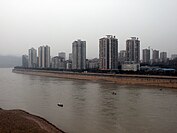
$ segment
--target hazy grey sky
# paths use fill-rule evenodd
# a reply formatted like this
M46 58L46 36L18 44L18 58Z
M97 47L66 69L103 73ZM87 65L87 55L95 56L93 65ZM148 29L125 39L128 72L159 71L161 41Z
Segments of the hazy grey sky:
M51 55L54 56L60 51L64 51L67 53L71 52L71 45L74 40L81 39L87 41L87 58L98 57L98 39L108 34L115 35L119 40L119 50L125 49L125 43L126 39L132 36L136 36L140 38L141 44L141 48L146 48L150 46L155 49L159 49L161 51L165 51L171 54L173 53L177 53L177 0L0 0L0 55L21 55L27 53L27 50L32 47L37 48L41 45L49 45L51 48Z

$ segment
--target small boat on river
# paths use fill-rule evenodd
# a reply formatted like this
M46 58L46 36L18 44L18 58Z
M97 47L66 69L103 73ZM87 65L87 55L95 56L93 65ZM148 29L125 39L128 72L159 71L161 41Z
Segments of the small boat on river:
M63 104L61 103L56 104L60 107L63 107Z

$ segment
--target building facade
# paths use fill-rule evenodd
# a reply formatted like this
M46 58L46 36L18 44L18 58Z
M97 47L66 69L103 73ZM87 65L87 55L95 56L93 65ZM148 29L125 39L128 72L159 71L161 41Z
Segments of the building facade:
M126 61L129 62L140 63L140 40L137 40L139 39L135 37L131 37L131 38L126 40L126 54L127 58L126 56Z
M172 54L171 56L171 60L175 60L173 59L177 58L177 54Z
M122 64L121 66L121 70L126 71L136 71L140 70L140 64L138 63L139 64L134 63L132 64Z
M30 50L29 48L28 55L29 59L28 60L28 67L31 68L36 68L37 66L37 50L33 48L31 48Z
M167 61L167 52L160 52L160 62L166 63Z
M66 59L66 53L64 52L59 52L58 56L64 59L65 61Z
M107 36L100 39L99 40L99 68L105 70L111 69L110 70L114 69L118 69L118 39L111 35L107 35Z
M159 61L159 50L153 50L152 59L153 63L158 63Z
M126 50L121 50L119 53L119 55L118 59L121 65L122 64L126 61Z
M62 69L62 70L66 69L66 62L64 58L62 57L56 56L52 58L52 68L57 69Z
M89 69L98 69L99 67L99 59L97 58L93 58L95 59L88 59L86 62L86 68Z
M150 64L150 49L143 49L143 61L142 62L146 64Z
M69 61L72 61L72 53L69 53Z
M39 68L50 68L50 47L46 45L47 46L40 46L38 49L38 62Z
M28 55L22 55L22 67L23 67L27 68L28 66Z
M74 41L72 44L72 69L79 69L77 70L82 69L86 69L86 41L76 40L78 41Z
M72 68L72 61L68 60L66 62L66 68L67 70L71 70Z

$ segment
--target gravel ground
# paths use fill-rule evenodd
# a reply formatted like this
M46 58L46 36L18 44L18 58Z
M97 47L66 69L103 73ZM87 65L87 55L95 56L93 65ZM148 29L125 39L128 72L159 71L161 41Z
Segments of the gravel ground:
M6 110L0 109L0 133L64 133L64 132L56 127L46 120L42 118L28 113L22 110Z

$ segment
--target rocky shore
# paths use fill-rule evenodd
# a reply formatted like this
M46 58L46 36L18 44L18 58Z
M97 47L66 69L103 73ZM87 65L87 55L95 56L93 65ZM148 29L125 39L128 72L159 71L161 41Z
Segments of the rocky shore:
M22 110L6 110L0 109L0 133L64 133L64 132L46 120L38 116L33 115L26 112Z

